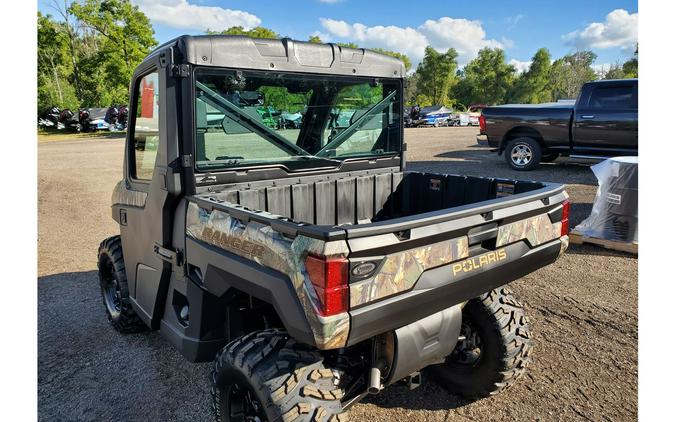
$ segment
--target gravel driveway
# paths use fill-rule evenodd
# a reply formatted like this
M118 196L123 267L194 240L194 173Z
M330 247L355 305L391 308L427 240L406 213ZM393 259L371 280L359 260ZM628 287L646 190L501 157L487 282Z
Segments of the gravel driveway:
M121 336L108 326L100 298L96 274L96 250L101 239L119 232L110 214L110 193L121 176L123 144L121 138L39 142L38 279L38 396L39 420L210 421L207 375L211 364L190 364L157 333ZM427 379L416 391L394 386L352 408L350 420L361 421L570 420L637 420L637 258L594 247L573 245L559 261L511 284L518 297L526 304L535 336L534 362L528 375L503 395L470 403L443 391ZM571 228L590 212L597 184L588 166L565 163L545 164L528 174L512 171L502 158L475 144L476 128L406 129L409 169L567 183L572 202Z

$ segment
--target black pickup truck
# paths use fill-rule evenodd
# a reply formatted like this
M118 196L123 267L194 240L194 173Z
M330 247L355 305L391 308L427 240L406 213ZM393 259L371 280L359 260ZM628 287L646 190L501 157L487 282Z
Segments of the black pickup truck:
M541 162L550 162L561 156L569 156L573 158L603 158L638 154L638 80L634 79L597 81L584 84L577 102L563 102L545 104L521 105L504 105L485 108L480 119L480 133L477 143L491 146L500 156L503 152L508 165L517 170L531 170Z
M99 280L107 317L118 332L158 330L190 361L215 360L210 378L214 415L217 421L345 421L344 409L400 380L412 388L420 384L422 368L451 391L470 397L483 397L502 391L523 375L532 357L529 324L521 305L504 285L556 260L567 247L569 200L562 184L405 171L405 145L403 141L403 65L398 59L366 50L288 40L251 39L239 36L184 36L159 47L136 68L131 85L130 123L124 153L123 176L112 195L112 217L119 223L120 235L103 240L98 252ZM289 114L304 113L298 127L278 126L268 115L271 108ZM138 373L115 373L132 381ZM346 115L346 121L335 125L336 118Z

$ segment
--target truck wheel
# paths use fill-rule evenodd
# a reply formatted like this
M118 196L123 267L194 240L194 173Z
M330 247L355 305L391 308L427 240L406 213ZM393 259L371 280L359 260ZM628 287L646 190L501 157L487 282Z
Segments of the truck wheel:
M500 288L489 292L469 301L464 308L461 334L463 338L457 345L452 354L447 357L445 363L429 368L430 375L443 387L452 393L473 399L497 394L513 385L516 380L524 374L531 360L532 343L528 320L523 311L523 307L514 297L512 292L506 288Z
M542 150L537 141L532 138L526 137L521 137L511 140L507 145L504 152L505 158L510 167L516 170L520 170L525 171L534 169L540 162L542 154Z
M115 329L122 333L134 333L143 331L148 328L137 315L131 306L120 236L114 236L105 240L100 244L98 252L98 273L103 301L108 319Z
M221 422L229 421L340 422L347 421L347 415L343 414L340 400L343 396L343 390L337 386L338 381L332 370L324 366L322 356L310 347L296 342L286 332L271 329L252 333L234 341L223 348L216 357L211 375L211 393L216 421Z

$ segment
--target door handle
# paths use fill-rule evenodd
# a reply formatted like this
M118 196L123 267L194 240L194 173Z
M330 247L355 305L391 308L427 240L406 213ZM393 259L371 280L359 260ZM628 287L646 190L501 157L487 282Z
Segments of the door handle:
M584 119L594 119L595 116L593 115L581 115L581 118Z

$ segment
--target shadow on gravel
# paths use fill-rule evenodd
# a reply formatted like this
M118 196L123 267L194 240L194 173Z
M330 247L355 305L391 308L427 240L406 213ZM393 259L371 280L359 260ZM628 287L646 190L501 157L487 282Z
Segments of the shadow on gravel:
M569 247L565 253L573 255L596 256L614 257L634 259L637 260L638 256L630 253L609 249L591 244L570 244Z
M101 300L96 270L56 274L38 278L38 419L47 421L58 420L144 420L155 421L190 420L199 421L212 419L209 408L207 375L211 365L189 363L166 341L156 332L122 335L113 330L107 321Z
M388 387L376 396L367 396L362 403L369 403L382 408L401 408L411 410L449 410L459 408L472 403L473 402L451 394L446 391L436 384L427 376L423 381L421 386L413 390L409 390L406 386L400 385L395 385Z

